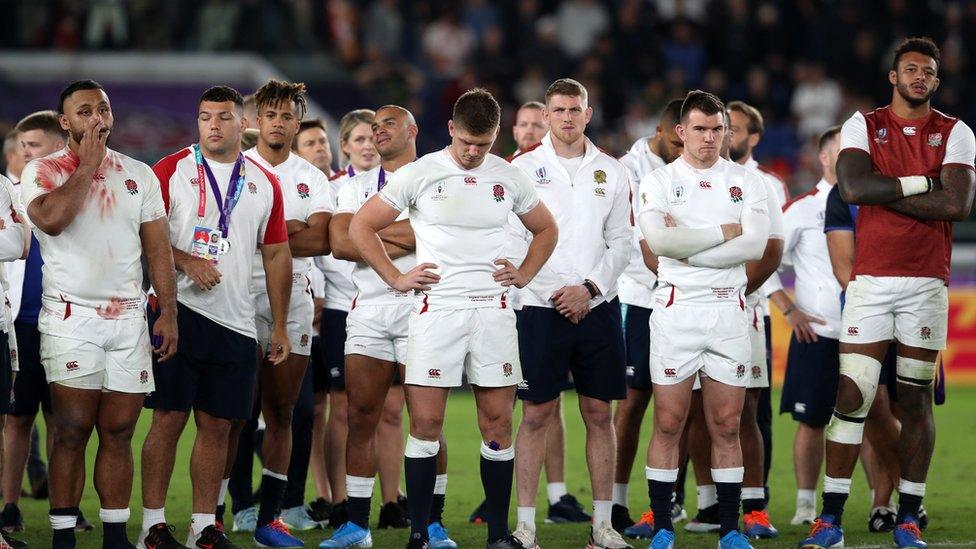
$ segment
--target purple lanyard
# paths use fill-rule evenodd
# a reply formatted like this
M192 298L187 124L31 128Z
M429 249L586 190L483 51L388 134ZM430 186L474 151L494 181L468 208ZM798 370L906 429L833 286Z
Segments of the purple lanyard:
M377 188L377 192L380 192L384 187L386 183L386 173L382 166L380 166L378 180Z

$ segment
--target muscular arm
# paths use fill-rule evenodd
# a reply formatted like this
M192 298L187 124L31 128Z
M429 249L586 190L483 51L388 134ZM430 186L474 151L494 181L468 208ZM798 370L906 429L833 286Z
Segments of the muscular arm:
M840 286L846 291L847 287L852 275L855 255L855 240L853 231L843 230L834 230L826 233L828 251L833 273Z
M329 237L332 254L335 258L350 261L362 262L364 260L350 238L349 229L353 214L349 213L338 213L332 217L329 227ZM413 241L413 233L408 220L402 220L393 223L378 233L388 256L393 259L405 256L412 253L412 248L406 248L386 240L387 235L391 234L393 238L405 243ZM409 237L404 234L409 230Z
M976 174L971 168L957 165L947 165L941 171L939 181L941 188L928 193L902 198L886 206L900 213L922 220L932 220L961 221L967 218L972 208L976 186Z
M292 258L288 243L283 242L275 244L265 244L260 247L266 276L266 286L273 322L274 328L283 328L287 320L291 292Z
M79 165L65 184L47 193L39 195L28 204L28 215L35 226L48 235L57 236L68 227L81 210L85 202L97 166ZM24 184L33 184L31 181Z
M325 212L320 212L311 215L307 220L307 226L293 233L289 231L288 242L292 257L311 257L328 254L330 250L330 243L328 230L332 214Z
M403 274L393 263L378 233L394 222L399 212L388 204L376 194L366 202L355 215L352 215L348 223L348 237L353 246L357 250L362 261L366 262L388 285L393 286L395 281Z
M896 177L887 176L877 172L873 171L870 155L865 151L848 149L840 152L837 162L836 169L841 196L846 203L859 205L870 204L888 204L903 198L901 183Z
M751 294L763 285L770 276L775 273L779 266L782 258L784 241L779 238L768 238L762 257L759 260L746 263L746 271L747 279L746 294Z
M174 265L175 250L170 246L167 222L165 218L145 222L140 225L140 237L144 254L148 262L149 280L158 299L161 314L176 314L176 285Z

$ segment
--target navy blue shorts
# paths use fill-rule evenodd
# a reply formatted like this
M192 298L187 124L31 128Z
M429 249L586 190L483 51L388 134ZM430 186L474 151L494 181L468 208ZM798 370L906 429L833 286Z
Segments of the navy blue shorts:
M12 369L8 337L6 332L0 330L0 415L10 414L13 410L13 386Z
M315 392L332 390L341 391L345 390L344 369L347 312L338 310L325 308L322 313L320 324L320 340L322 361L320 367L313 371Z
M624 316L624 333L625 337L627 386L635 390L652 391L652 384L650 375L649 360L650 331L649 322L652 311L653 310L628 304Z
M839 375L839 367L838 340L819 336L816 342L802 343L797 340L795 334L791 334L785 376L781 398L780 413L791 413L794 420L815 427L823 427L829 422L835 404Z
M225 327L177 303L179 338L178 352L170 359L162 363L153 362L156 390L148 395L145 402L146 408L177 411L199 410L215 417L236 420L245 420L252 417L257 373L257 345L256 340Z
M19 368L14 384L14 404L11 414L17 416L35 416L39 408L48 414L51 410L50 392L43 366L40 360L39 350L40 344L40 335L37 323L14 323L18 346Z
M518 389L518 398L537 403L548 402L558 397L565 383L567 375L571 374L578 394L605 401L618 400L626 398L626 372L623 331L619 301L616 299L593 308L580 324L573 324L556 310L544 307L524 307L517 318L520 358L525 381Z

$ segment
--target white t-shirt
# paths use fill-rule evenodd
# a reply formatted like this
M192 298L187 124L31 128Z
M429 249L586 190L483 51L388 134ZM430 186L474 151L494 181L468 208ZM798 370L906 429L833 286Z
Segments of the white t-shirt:
M653 307L654 291L657 281L657 275L645 265L639 243L643 238L640 230L635 227L633 239L634 248L629 263L618 280L618 294L621 302L649 309ZM649 150L647 143L649 136L637 140L626 154L619 161L629 170L631 185L631 201L636 217L639 203L636 199L643 176L666 164L664 160Z
M227 254L219 256L216 268L221 274L220 283L208 291L199 290L190 277L177 272L177 300L193 311L229 329L255 339L254 304L250 291L254 251L260 244L275 244L288 242L282 194L276 176L245 156L245 185L230 218L228 237L230 248ZM153 168L159 178L169 217L169 236L174 248L190 253L197 226L213 229L218 228L219 212L214 194L208 181L199 182L192 147L187 147L160 160ZM221 163L207 160L222 196L226 196L235 163ZM206 199L205 215L203 219L198 218L199 184L205 185Z
M44 307L61 313L108 318L138 317L144 314L141 224L166 217L158 179L147 165L112 150L108 150L95 175L84 204L75 219L56 237L35 228L34 233L40 245L43 258L42 302ZM26 207L38 196L51 192L65 184L79 165L80 159L69 147L43 158L31 161L22 172L21 195Z
M719 158L713 166L705 170L694 168L681 157L673 162L645 176L640 185L640 213L651 211L670 214L681 228L707 228L729 223L740 223L745 208L761 211L767 210L767 191L762 179L753 172L731 161ZM659 285L656 295L667 303L715 305L729 303L744 304L743 295L747 279L744 264L726 268L697 267L669 257L659 257L658 279Z
M245 156L276 176L279 182L284 202L284 215L286 220L295 220L307 223L309 218L316 213L332 213L334 209L327 178L319 169L298 155L290 153L287 159L277 166L272 166L259 155L257 146L244 152ZM259 292L264 292L265 276L262 256L259 250L254 257L253 267L252 288ZM293 257L293 275L306 275L312 266L312 259L308 257Z
M788 205L783 214L785 230L783 264L792 264L795 272L796 306L805 312L820 317L828 324L811 323L811 327L819 336L839 340L841 321L840 292L841 288L833 274L824 231L826 203L832 185L821 179L813 190L799 196Z
M555 152L551 134L546 134L538 146L513 159L512 164L520 169L530 178L535 178L535 190L554 216L559 230L559 240L554 251L536 277L518 293L524 306L554 307L551 297L556 290L568 285L578 285L589 278L602 292L589 302L592 308L617 296L617 280L629 261L632 253L633 228L631 224L630 183L627 169L616 159L604 153L587 139L584 153L573 172L567 172L561 159ZM527 242L531 242L531 235L522 228L522 234Z
M22 220L27 220L26 211L21 204L19 194L13 183L6 177L0 175L0 219L4 225L0 232L0 261L5 263L0 269L0 284L9 301L9 293L11 286L6 275L6 267L15 261L19 260L23 254L24 244L24 225L15 221L14 216ZM9 334L13 328L12 323L14 313L11 306L10 319L6 313L0 315L0 330Z
M356 262L352 277L358 293L355 299L355 306L370 305L395 305L410 304L410 293L400 292L387 285L377 273L365 262ZM379 186L381 173L385 183L394 173L384 171L381 166L368 171L360 173L343 186L339 193L336 213L355 214L368 199L381 190ZM417 265L416 254L412 253L392 260L401 272L405 272ZM402 211L396 220L407 219L407 211Z
M352 302L356 295L356 288L352 281L352 273L355 266L355 262L336 259L333 254L318 256L314 258L315 265L323 274L325 278L325 287L324 294L325 304L323 308L348 312L351 308ZM342 187L351 180L348 171L344 170L329 179L330 194L334 211L337 205L336 201Z
M416 238L418 263L430 262L439 266L436 270L441 278L430 291L418 293L416 305L421 312L431 309L461 309L483 307L507 307L506 288L493 280L492 273L500 267L492 263L497 259L506 257L507 225L510 211L522 216L537 205L539 200L532 183L521 170L490 153L479 167L467 170L457 165L446 148L425 156L393 173L379 196L397 211L409 210L409 216Z

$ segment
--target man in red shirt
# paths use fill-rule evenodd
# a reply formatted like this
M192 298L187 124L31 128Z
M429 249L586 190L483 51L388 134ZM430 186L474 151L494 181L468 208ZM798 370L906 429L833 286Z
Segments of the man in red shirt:
M938 87L939 49L929 38L910 38L899 44L888 80L894 86L891 104L866 114L856 113L842 127L837 173L841 194L847 203L860 205L856 228L856 248L853 280L849 283L841 327L840 378L834 415L827 429L826 467L822 512L801 547L824 548L843 544L841 518L863 434L864 421L876 392L881 365L891 340L898 340L896 369L902 416L900 498L894 538L897 547L925 547L917 522L935 436L931 394L938 352L945 347L947 327L947 287L951 250L951 222L964 219L970 213L976 184L973 165L976 148L973 132L961 121L930 108L930 96Z

